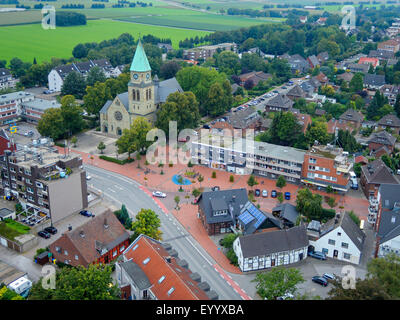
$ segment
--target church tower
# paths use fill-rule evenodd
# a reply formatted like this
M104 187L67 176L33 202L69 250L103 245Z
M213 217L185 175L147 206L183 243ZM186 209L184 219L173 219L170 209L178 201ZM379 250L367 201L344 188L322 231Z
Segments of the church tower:
M157 108L155 102L155 90L151 75L151 68L144 50L142 43L139 39L134 56L130 69L130 80L128 84L129 111L133 116L130 122L133 122L136 117L141 116L147 118L153 125L156 119L156 110Z

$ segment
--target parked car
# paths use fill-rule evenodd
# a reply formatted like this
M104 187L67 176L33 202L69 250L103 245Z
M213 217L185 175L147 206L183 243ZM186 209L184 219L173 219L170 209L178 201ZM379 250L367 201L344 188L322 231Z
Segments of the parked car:
M277 196L277 191L276 190L272 190L271 192L271 196L272 198L276 198Z
M326 260L327 259L325 253L316 251L312 252L308 252L308 256L310 256L314 258L322 260Z
M51 226L44 229L44 231L46 231L48 233L53 234L53 235L57 233L57 231L58 231L55 227Z
M335 275L333 274L328 273L324 273L323 275L323 279L324 277L327 281L331 281L336 279Z
M291 195L290 192L285 192L285 198L286 200L290 200Z
M79 213L84 216L89 217L93 217L91 216L95 217L94 216L90 211L86 210L81 210Z
M284 296L277 297L277 300L283 300L294 299L294 295L288 292L283 295Z
M328 285L328 281L324 278L319 276L314 276L313 278L312 276L312 281L321 285L325 287Z
M86 176L86 180L91 180L91 177L88 173Z
M210 189L213 191L219 191L220 189L220 187L219 186L215 186Z
M45 231L39 231L38 233L38 237L39 236L43 238L48 239L51 237L49 233Z
M258 197L259 197L261 193L260 189L256 189L255 192L255 196Z
M267 190L263 190L262 192L262 196L264 197L268 197L268 191Z
M166 194L160 191L155 191L152 193L154 197L165 198L166 198Z
M205 129L210 129L210 126L206 124L204 124L203 127Z

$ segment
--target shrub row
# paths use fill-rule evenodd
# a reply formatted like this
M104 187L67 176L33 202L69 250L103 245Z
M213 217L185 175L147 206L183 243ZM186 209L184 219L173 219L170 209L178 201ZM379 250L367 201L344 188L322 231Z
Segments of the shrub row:
M136 161L132 158L129 158L124 160L120 160L115 158L102 155L99 158L103 160L115 163L122 165L123 165L127 163L132 163L130 162Z

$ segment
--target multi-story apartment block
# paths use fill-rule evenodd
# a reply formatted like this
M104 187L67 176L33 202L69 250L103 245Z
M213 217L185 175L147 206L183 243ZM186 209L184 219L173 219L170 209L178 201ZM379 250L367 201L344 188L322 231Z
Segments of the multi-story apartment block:
M22 103L21 106L21 117L28 122L34 123L38 123L41 118L41 117L46 110L50 108L59 108L62 106L55 100L54 100L35 99L35 100Z
M19 81L13 77L9 70L4 68L0 68L0 90L2 89L15 88L16 84Z
M237 45L234 43L221 43L221 44L202 46L190 49L184 50L184 54L183 52L184 59L189 60L198 60L200 59L205 60L208 58L213 57L214 53L215 53L219 50L222 51L229 50L235 52L237 51Z
M348 160L348 154L341 149L330 145L325 146L313 146L310 151L305 154L301 181L307 185L311 185L324 188L331 187L335 190L343 192L348 192L350 185L350 177L349 173L352 167L352 163Z
M0 96L0 125L8 124L16 121L21 113L21 104L24 103L29 102L34 100L34 95L23 91L19 91L21 92L17 92L1 95Z
M87 194L86 173L82 168L82 158L76 154L69 154L65 155L59 154L57 150L52 148L49 143L45 144L47 139L41 139L40 142L36 140L36 145L25 146L22 150L13 152L7 149L4 155L0 157L1 182L0 189L0 195L13 196L18 199L24 209L34 213L44 213L54 223L79 210L88 206Z

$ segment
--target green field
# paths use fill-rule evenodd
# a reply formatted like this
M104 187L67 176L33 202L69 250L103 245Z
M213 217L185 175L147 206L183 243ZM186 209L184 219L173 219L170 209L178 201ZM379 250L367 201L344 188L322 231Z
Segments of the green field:
M0 32L2 40L2 44L0 58L9 60L14 57L18 57L22 60L32 62L34 57L39 62L46 60L49 61L51 57L68 58L72 56L72 48L79 43L90 42L96 42L117 37L123 33L130 33L136 40L140 34L142 35L152 34L161 38L171 38L174 47L178 48L179 41L189 37L202 36L209 33L200 31L182 29L143 25L126 22L120 22L108 20L91 20L86 26L66 27L59 27L54 30L43 30L40 24L35 24L5 27L0 27Z

